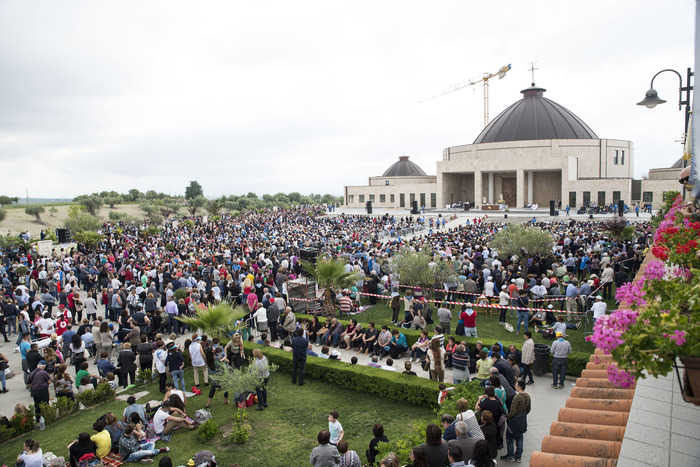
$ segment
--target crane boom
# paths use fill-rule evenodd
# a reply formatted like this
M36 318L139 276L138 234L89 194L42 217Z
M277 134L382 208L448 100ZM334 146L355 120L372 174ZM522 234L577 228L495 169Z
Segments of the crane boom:
M484 126L488 125L489 121L488 86L489 88L488 81L495 77L502 79L511 68L511 64L502 67L497 71L493 73L484 73L482 77L453 85L442 91L432 95L421 101L421 103L428 101L471 85L475 85L483 81L484 89Z

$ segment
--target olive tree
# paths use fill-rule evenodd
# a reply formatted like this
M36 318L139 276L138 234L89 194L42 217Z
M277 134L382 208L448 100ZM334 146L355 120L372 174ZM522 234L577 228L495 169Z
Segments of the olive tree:
M42 205L28 205L25 209L25 213L29 215L35 216L36 220L36 222L40 223L42 222L41 217L40 215L45 212L45 207Z
M554 240L551 234L535 227L525 227L520 225L510 224L496 233L490 244L491 247L497 250L500 255L509 257L515 255L519 255L524 257L543 256L551 252Z

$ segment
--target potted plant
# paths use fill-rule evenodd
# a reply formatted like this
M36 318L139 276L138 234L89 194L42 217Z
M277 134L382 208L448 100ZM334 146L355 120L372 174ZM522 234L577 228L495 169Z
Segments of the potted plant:
M629 387L637 377L666 375L671 372L679 359L685 368L684 394L687 400L700 406L700 222L693 222L681 215L680 210L684 204L678 196L654 234L654 242L651 249L654 259L646 263L635 282L626 284L617 290L616 297L623 308L597 320L593 335L586 338L611 355L618 365L608 368L609 379L620 386Z

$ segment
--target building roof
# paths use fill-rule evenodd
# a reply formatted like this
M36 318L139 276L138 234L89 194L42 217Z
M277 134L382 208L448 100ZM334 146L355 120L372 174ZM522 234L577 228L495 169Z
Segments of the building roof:
M547 89L536 87L533 82L532 87L522 90L523 98L507 108L484 128L473 144L496 142L550 139L598 139L597 135L577 116L564 107L553 101L542 96Z
M416 164L410 161L408 156L400 156L398 161L392 165L383 173L382 177L407 176L426 176L426 173Z

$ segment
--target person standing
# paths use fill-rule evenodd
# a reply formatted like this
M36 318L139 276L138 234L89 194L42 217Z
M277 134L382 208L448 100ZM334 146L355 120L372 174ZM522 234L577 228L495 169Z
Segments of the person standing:
M473 303L469 302L463 307L463 310L460 315L463 321L464 325L464 335L467 337L472 337L476 338L478 337L477 333L476 320L477 313L473 309Z
M529 315L529 311L527 310L529 302L528 296L528 292L525 288L519 291L519 296L515 301L517 309L517 319L516 334L519 334L521 323L524 323L525 330L528 330Z
M525 341L522 348L521 355L521 362L523 369L523 378L527 380L527 384L534 384L533 373L532 375L531 366L535 359L534 352L534 342L532 339L532 333L529 331L524 331L524 337Z
M292 374L292 384L297 384L297 377L298 375L299 386L304 385L304 377L306 361L307 356L306 352L308 345L308 339L303 336L303 330L299 328L296 332L296 336L292 340L292 351L293 355Z
M33 399L36 413L36 420L39 421L41 414L41 409L39 404L43 402L49 404L49 385L51 382L51 376L45 371L46 361L42 360L38 362L37 368L27 375L27 382L30 386L31 395Z
M267 400L267 389L270 373L267 358L265 357L260 349L253 349L253 355L255 359L254 362L258 370L259 384L256 388L256 394L258 402L258 406L255 410L263 410L268 407Z
M553 355L552 369L553 381L552 388L559 389L563 389L568 362L568 355L571 354L572 350L570 343L564 339L564 336L562 332L556 332L556 341L552 344L551 351Z
M0 393L7 393L6 384L5 372L9 366L9 360L4 354L0 353L0 382L2 386L2 390L0 390Z
M526 384L524 380L520 379L516 382L515 388L517 393L513 399L507 417L508 421L506 433L507 450L507 454L501 457L502 460L520 463L523 450L523 436L527 429L527 416L531 409L531 400L530 395L525 392Z
M607 309L607 304L603 301L603 297L601 295L597 295L594 303L591 308L593 312L594 325L597 320L602 317L606 315Z
M209 384L209 377L205 359L205 353L202 344L201 345L202 337L200 336L196 336L188 348L193 368L194 380L195 387L199 387L199 372L202 372L205 386Z

